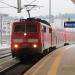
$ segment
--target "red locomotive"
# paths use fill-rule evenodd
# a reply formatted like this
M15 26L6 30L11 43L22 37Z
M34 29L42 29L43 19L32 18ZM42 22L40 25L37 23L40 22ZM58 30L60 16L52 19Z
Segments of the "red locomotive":
M45 50L50 48L51 46L51 31L52 31L51 27L49 23L43 20L39 19L37 19L29 18L29 19L18 21L20 22L14 22L12 28L11 44L11 46L12 56L15 57L13 56L18 56L26 54L31 54L29 55L33 54L38 53L43 53L44 51Z
M11 41L11 46L12 56L15 57L26 55L33 55L37 53L46 53L50 51L52 49L50 48L55 48L59 46L64 45L64 43L66 43L64 32L65 31L61 31L53 29L52 29L50 25L47 21L39 19L29 18L25 20L21 20L17 22L14 22L12 26L12 30Z

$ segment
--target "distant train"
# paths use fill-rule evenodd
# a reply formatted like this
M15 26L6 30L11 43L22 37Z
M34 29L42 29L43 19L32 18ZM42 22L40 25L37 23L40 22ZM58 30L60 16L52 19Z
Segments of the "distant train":
M19 21L13 23L12 27L11 42L11 48L12 56L15 57L23 57L25 55L33 55L39 53L39 54L43 54L47 53L51 51L51 48L54 48L62 46L67 44L73 41L74 43L75 37L73 34L75 33L69 32L64 33L66 32L61 30L60 31L55 29L52 29L51 25L46 21L44 20L32 18L29 18L24 20L23 19Z

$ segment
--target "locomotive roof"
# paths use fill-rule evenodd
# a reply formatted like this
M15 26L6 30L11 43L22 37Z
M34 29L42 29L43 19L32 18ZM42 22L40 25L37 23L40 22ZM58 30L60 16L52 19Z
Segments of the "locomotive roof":
M20 21L36 21L41 22L50 26L50 25L46 20L42 20L39 18L29 18L25 19L20 19Z

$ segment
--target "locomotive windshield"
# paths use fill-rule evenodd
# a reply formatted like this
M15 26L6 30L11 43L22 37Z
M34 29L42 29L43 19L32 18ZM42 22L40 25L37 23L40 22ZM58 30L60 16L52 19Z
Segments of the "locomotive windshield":
M37 28L35 24L15 24L14 32L37 32Z

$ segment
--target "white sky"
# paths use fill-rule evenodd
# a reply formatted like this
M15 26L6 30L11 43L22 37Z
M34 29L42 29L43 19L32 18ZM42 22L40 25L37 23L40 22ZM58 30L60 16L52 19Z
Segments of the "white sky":
M68 13L75 13L75 4L72 3L71 0L51 0L51 13L54 15L58 15L60 12L61 14ZM36 1L32 4L36 4L44 7L39 8L41 9L37 8L32 10L31 13L32 16L47 15L49 14L49 0L38 0ZM28 15L25 9L23 9L21 13L18 14L16 9L10 7L11 8L0 8L0 13L4 13L9 14L13 16L18 15L18 16L25 15L23 16L28 17ZM17 0L0 0L1 1L9 4L14 6L18 6L15 4L17 4ZM26 5L27 4L31 2L29 1L33 2L31 1L35 1L33 0L21 0L22 2L22 6ZM7 5L0 3L0 7L8 7Z

